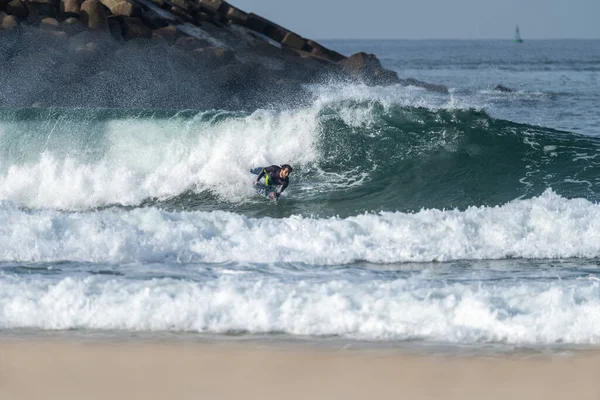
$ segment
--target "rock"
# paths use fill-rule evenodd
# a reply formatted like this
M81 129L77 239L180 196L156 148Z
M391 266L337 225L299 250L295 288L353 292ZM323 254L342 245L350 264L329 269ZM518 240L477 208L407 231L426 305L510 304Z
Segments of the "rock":
M448 94L449 93L448 89L445 85L428 83L429 82L425 82L412 78L407 78L409 79L404 79L399 82L406 86L411 85L409 86L421 87L427 90L444 94Z
M96 30L107 30L108 28L107 17L102 5L98 0L85 0L81 5L80 9L81 19L84 24L87 25L89 29Z
M85 28L83 24L79 19L72 17L65 19L61 24L63 31L70 35L74 35L83 31Z
M7 4L6 8L6 12L10 15L12 15L18 19L22 20L26 19L29 13L28 9L22 1L18 0L12 0Z
M229 8L226 14L226 19L233 23L244 25L247 23L248 18L248 14L232 6L229 6Z
M189 6L186 0L171 0L171 4L187 12L189 10Z
M16 18L12 15L7 15L4 13L0 13L1 14L5 14L3 18L0 14L0 30L12 30L17 28L18 27L18 23Z
M346 57L332 50L328 49L316 42L312 40L307 40L305 49L311 52L314 56L325 59L329 60L336 63L346 58Z
M294 49L300 50L305 46L306 42L306 41L296 34L292 32L288 32L284 37L282 41L281 40L281 44Z
M61 0L60 7L60 11L63 17L69 18L73 17L78 19L80 15L80 6L78 0Z
M370 85L386 85L400 83L400 80L395 72L387 70L382 67L380 62L374 54L369 54L362 52L353 55L343 60L338 62L338 64L342 69L346 73L350 76L363 82Z
M132 16L133 8L133 4L132 4L126 0L99 0L103 5L109 9L112 15L129 17Z
M269 21L253 13L249 13L247 17L246 27L259 33L263 33Z
M26 21L27 24L32 25L39 25L43 19L48 17L52 18L57 19L59 15L58 4L56 6L52 3L48 3L36 2L28 0L22 0L28 9L28 15Z
M144 23L146 25L152 30L162 28L169 25L164 18L161 17L153 11L149 10L141 12L139 17Z
M181 8L176 6L174 6L170 8L170 12L175 15L177 16L186 22L193 22L194 18L187 12Z
M57 20L53 18L49 17L43 19L42 20L39 25L40 29L46 30L50 30L55 31L59 29L59 24Z
M193 17L194 17L193 23L196 25L201 25L211 20L212 18L207 14L203 12L198 12L196 13L195 13Z
M23 3L28 7L28 21L33 24L39 24L41 20L47 17L55 18L58 17L58 12L57 8L54 3L50 0L29 0Z
M211 13L216 13L220 10L221 6L225 3L221 0L200 0L199 5L202 10L207 11Z
M290 32L283 28L275 24L271 23L269 23L264 30L263 33L270 38L277 42L281 43L286 35Z
M151 29L146 26L139 18L130 17L126 17L122 19L122 23L123 39L127 41L138 38L146 38L150 39L152 37L152 33Z
M122 19L123 18L119 17L111 15L107 18L107 22L112 39L113 37L116 41L121 42L124 40L123 36Z
M382 67L375 55L362 52L359 52L343 60L338 63L347 74L361 78L365 78L372 74L376 71L382 69Z
M169 26L157 29L156 29L152 31L152 38L155 39L161 38L166 40L167 43L172 44L175 42L175 41L179 36L178 30L173 26Z
M379 85L391 85L401 83L397 73L393 71L385 69L381 69L376 71L372 80L373 83Z
M445 87L408 79L400 81L397 74L384 68L375 56L363 53L348 58L254 14L247 14L223 0L87 0L79 6L80 0L9 0L13 9L22 9L23 27L13 32L0 33L0 62L8 71L18 73L20 78L16 84L3 89L17 95L10 105L28 106L33 101L41 101L43 105L68 106L111 106L235 108L249 110L256 106L302 101L310 98L303 84L320 83L329 78L352 78L371 84L388 84L399 83L443 91ZM29 90L20 90L19 85L28 77L34 77L39 85ZM51 1L59 17L43 16L42 11ZM17 24L14 16L2 16L0 22ZM44 29L26 25L33 19ZM6 86L6 80L0 71L0 82ZM0 4L10 5L8 0L0 0Z
M499 84L493 89L502 92L508 92L506 93L514 92L514 90L501 84Z

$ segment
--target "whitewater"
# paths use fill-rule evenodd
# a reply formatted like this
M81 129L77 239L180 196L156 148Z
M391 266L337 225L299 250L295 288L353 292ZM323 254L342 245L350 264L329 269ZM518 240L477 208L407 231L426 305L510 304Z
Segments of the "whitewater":
M332 42L342 53L370 45L388 68L449 87L449 93L436 93L409 86L374 87L336 82L310 86L311 97L291 105L280 104L255 110L68 109L0 108L0 334L44 333L180 335L285 338L422 345L557 348L600 345L600 115L598 111L600 71L598 42L535 43L524 53L494 41L482 51L478 44L427 42L438 50L426 53L413 42ZM278 203L268 202L253 191L251 168L287 163L294 167L290 184ZM508 94L493 90L498 82L516 89ZM462 57L438 59L448 47ZM552 63L547 60L548 45L558 55ZM572 46L587 47L588 52L573 53Z

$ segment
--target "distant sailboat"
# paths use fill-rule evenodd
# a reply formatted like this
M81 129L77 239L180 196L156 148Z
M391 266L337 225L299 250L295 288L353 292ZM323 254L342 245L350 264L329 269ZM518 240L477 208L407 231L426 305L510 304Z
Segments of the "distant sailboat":
M514 41L517 43L523 43L523 41L520 35L519 27L517 25L515 32L515 37Z

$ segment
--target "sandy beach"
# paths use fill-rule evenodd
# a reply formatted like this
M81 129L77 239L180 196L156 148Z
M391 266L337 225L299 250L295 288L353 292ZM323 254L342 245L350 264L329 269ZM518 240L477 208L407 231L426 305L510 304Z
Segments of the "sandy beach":
M6 341L0 343L0 398L9 400L34 399L199 399L354 399L377 398L442 399L600 399L600 382L597 377L600 369L600 352L595 351L568 355L541 355L531 356L515 355L486 357L455 355L409 354L396 351L344 350L305 348L273 348L249 344L149 343L77 343L57 341L30 342Z

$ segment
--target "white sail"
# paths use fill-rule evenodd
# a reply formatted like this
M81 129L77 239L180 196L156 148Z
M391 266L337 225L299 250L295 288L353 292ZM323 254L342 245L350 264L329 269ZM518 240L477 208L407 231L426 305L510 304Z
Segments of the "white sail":
M519 27L517 25L515 33L515 42L522 43L523 41L520 35Z

